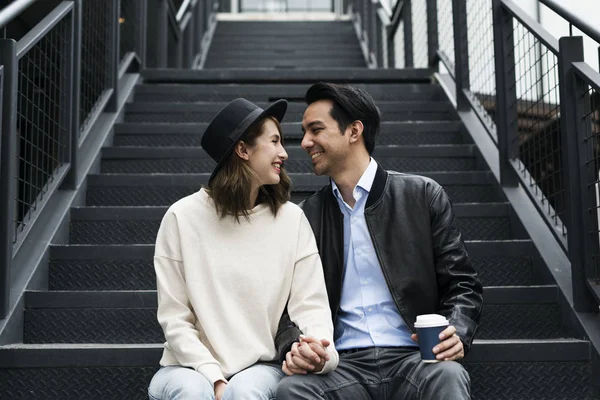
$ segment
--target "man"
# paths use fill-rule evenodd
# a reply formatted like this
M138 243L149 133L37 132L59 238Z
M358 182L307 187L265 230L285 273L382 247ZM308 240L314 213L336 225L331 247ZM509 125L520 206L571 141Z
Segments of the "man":
M340 355L338 368L328 374L319 374L327 358L325 349L330 343L319 338L305 337L285 314L282 319L277 337L277 345L287 377L280 382L277 399L470 399L470 383L468 374L456 360L462 359L472 343L482 307L482 287L470 262L448 197L440 185L427 177L384 171L371 156L380 124L380 114L370 95L359 89L348 86L318 83L308 89L305 98L308 105L302 121L303 137L302 146L311 158L315 175L329 175L331 183L303 202L302 206L315 234L322 260L335 330L335 346ZM440 313L449 319L450 325L440 335L440 343L433 350L440 362L432 364L421 363L414 326L417 314Z

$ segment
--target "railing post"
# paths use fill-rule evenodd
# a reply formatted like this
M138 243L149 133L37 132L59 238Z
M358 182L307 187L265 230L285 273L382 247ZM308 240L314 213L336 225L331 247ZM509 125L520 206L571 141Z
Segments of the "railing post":
M401 19L404 21L403 30L404 28L404 36L405 68L410 68L414 67L413 46L413 40L412 17L412 0L405 0L405 4L403 6Z
M589 214L593 208L589 203L586 184L581 172L586 170L585 160L581 157L585 154L585 147L580 149L585 143L585 132L591 132L591 127L586 127L586 121L582 118L586 109L586 103L591 101L584 84L572 72L572 62L584 61L583 37L561 37L559 41L558 67L559 71L560 111L560 128L562 144L563 176L568 198L565 222L567 223L568 241L568 251L571 267L574 308L580 312L598 312L598 305L587 287L586 264L592 253L590 239L590 233L589 220L596 217Z
M2 162L0 172L0 221L0 320L7 316L10 300L10 273L13 255L13 242L15 235L16 180L16 154L17 144L16 123L17 117L18 63L16 55L16 42L11 39L0 39L0 64L3 68L2 113L2 134L0 140L0 158Z
M111 81L110 85L113 90L111 97L107 105L107 111L112 112L116 112L118 109L118 79L120 59L120 31L119 20L120 0L110 0L112 3L112 7L109 24L109 43L111 66L111 70L110 77Z
M396 67L395 58L395 41L393 36L392 35L393 25L391 24L386 27L386 35L387 41L386 39L388 68L392 69Z
M428 49L428 67L437 67L438 61L437 50L439 45L438 42L438 31L437 8L437 0L427 0L427 27ZM441 0L446 1L448 0Z
M387 40L387 36L385 28L384 22L380 16L384 12L380 1L377 1L376 6L375 16L376 26L375 30L377 37L377 41L376 54L377 64L378 68L385 68L386 61L384 57L384 49L386 45Z
M191 12L188 16L189 18L182 34L184 42L183 45L184 48L183 53L183 68L191 68L193 63L194 57L194 39L195 29L194 25L195 21Z
M202 45L204 34L204 27L202 14L203 12L203 8L201 4L202 0L195 0L192 10L194 22L193 47L193 61L201 53L202 49Z
M147 64L146 57L147 38L146 33L148 27L147 16L147 1L143 1L139 2L136 2L137 7L136 9L139 13L139 17L140 25L137 39L136 48L140 61L140 65L141 69L145 68Z
M157 32L156 54L157 66L159 68L167 68L168 52L168 0L157 0L157 8L156 12L157 18L157 24L156 28Z
M370 2L369 12L369 48L370 56L376 65L376 67L382 67L378 63L378 53L377 55L378 47L378 43L380 41L376 32L377 30L377 21L378 19L377 12L379 5L379 0L366 0Z
M518 157L519 150L518 145L518 124L514 49L512 16L504 10L502 0L493 0L493 23L496 90L496 122L498 141L500 181L503 186L518 186L518 179L512 166L510 160Z
M453 16L453 27L455 58L455 72L456 88L457 110L467 110L470 108L469 103L463 91L470 88L468 52L468 40L467 23L466 0L452 0Z
M70 169L63 182L62 187L66 189L73 190L77 187L78 170L77 166L78 162L79 137L80 117L79 109L80 107L81 56L82 36L82 7L81 0L75 0L72 13L73 17L72 52L72 57L67 60L71 63L71 79L70 90L67 95L71 98L70 105L71 109L69 125L71 138L70 153Z

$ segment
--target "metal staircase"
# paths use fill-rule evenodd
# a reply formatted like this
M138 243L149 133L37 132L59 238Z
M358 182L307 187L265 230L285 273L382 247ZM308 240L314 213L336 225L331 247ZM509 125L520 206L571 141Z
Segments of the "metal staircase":
M466 244L484 287L484 309L476 341L464 364L471 376L473 399L594 399L593 387L599 375L593 364L594 350L524 225L443 87L433 81L431 69L368 69L351 21L307 22L252 22L220 21L216 25L202 70L144 69L123 106L97 158L93 161L62 225L56 228L66 240L52 242L36 275L38 284L29 286L22 299L23 312L17 318L22 327L22 338L0 346L0 398L147 399L146 388L158 365L164 339L156 318L156 291L152 260L155 237L162 216L170 204L205 185L215 162L200 148L201 135L213 115L228 101L240 96L262 105L283 97L291 101L282 127L289 159L285 164L293 182L292 201L298 202L326 183L326 178L313 176L308 155L300 148L303 95L310 85L319 80L349 83L369 91L383 113L383 124L373 156L384 168L427 175L442 184L452 200Z

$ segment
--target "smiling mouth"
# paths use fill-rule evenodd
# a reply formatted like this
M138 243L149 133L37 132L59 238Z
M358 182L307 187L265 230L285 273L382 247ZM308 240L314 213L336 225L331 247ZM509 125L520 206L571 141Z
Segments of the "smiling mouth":
M276 163L274 163L272 164L274 168L275 168L277 172L280 172L282 167L282 164Z
M316 152L310 155L312 160L314 160L321 156L324 153L322 152Z

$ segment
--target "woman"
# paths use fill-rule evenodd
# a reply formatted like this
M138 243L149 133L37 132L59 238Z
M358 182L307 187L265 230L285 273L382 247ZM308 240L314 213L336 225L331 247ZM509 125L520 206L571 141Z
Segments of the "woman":
M289 315L305 334L333 341L333 329L321 264L312 230L300 208L289 201L291 182L282 167L287 155L283 147L280 124L288 103L282 99L264 110L244 99L235 99L220 111L207 127L201 142L202 147L217 163L207 187L173 204L164 216L157 237L154 261L157 278L158 318L166 339L160 370L155 374L149 388L149 399L273 399L278 382L284 375L276 359L274 340L280 318L287 304ZM322 372L330 372L337 364L338 356L333 346L328 346L328 359Z

